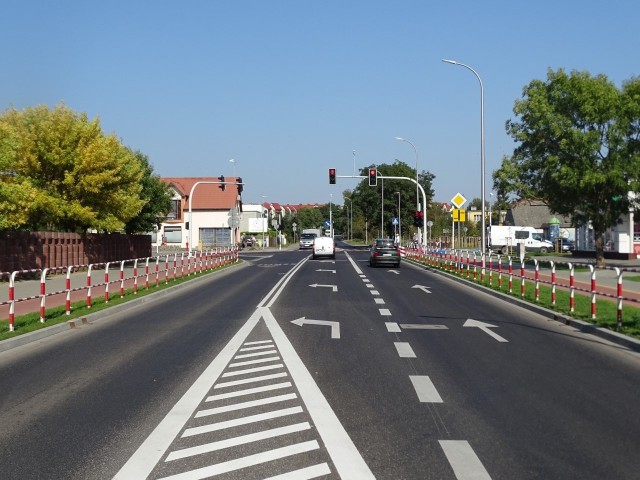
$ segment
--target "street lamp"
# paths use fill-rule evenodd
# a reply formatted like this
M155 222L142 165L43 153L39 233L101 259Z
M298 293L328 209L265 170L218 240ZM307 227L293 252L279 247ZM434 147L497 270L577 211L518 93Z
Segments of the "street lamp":
M467 65L453 60L446 59L442 59L443 62L463 67L468 69L475 75L478 80L480 85L481 103L481 193L480 197L482 200L482 214L481 227L482 225L481 240L482 253L484 256L486 249L486 242L485 197L485 150L484 117L484 94L483 83L478 73L474 69Z
M353 203L351 198L346 196L345 195L345 199L350 201L350 213L349 217L350 221L349 226L349 240L352 240L353 236L352 227L352 219L353 221L352 211Z
M233 164L233 176L235 179L236 175L236 171L235 168L236 160L232 158L228 161Z
M406 142L413 147L413 150L416 156L416 211L421 211L420 206L420 194L418 190L418 150L414 144L411 141L401 137L393 137L397 140L399 140L402 142ZM422 244L422 240L423 234L418 227L418 242ZM426 212L428 206L424 205L424 211ZM426 226L423 225L423 229L426 229ZM426 235L423 236L426 237Z

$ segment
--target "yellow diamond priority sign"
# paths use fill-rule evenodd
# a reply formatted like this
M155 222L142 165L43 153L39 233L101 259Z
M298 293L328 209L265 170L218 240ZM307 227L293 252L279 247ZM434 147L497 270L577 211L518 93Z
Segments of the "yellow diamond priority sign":
M467 200L466 199L461 193L457 193L451 200L452 204L457 208L459 209L465 204Z

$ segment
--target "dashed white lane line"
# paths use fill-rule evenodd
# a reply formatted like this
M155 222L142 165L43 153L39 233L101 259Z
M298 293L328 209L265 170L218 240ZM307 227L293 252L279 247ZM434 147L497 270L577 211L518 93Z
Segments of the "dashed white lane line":
M394 344L397 350L398 354L401 358L416 358L416 356L409 343L407 342L394 342Z
M448 460L451 465L458 480L491 480L491 478L479 459L467 441L441 440L439 442Z
M398 324L394 322L385 322L386 327L388 332L391 333L397 333L401 332L401 330Z
M427 376L409 375L410 379L417 394L418 398L421 403L443 403L443 401L429 377Z
M365 285L367 288L372 289L374 288L374 285L369 283Z
M385 304L385 303L384 299L380 298L375 298L374 300L376 304Z
M381 316L391 316L391 314L390 310L385 308L381 308L380 310L379 308L379 312Z
M379 291L375 290L370 290L370 293L373 295L380 295Z

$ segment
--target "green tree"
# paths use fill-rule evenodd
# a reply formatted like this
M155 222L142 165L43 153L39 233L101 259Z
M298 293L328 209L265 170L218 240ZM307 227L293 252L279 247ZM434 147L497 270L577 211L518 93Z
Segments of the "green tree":
M634 78L628 81L619 89L603 75L593 76L586 72L566 72L561 69L557 71L548 70L546 81L534 80L524 88L523 97L515 102L514 111L517 118L506 122L507 132L518 144L512 156L503 158L501 168L493 173L494 185L500 194L514 194L519 198L544 200L553 212L570 216L576 226L591 223L594 233L597 265L604 265L604 231L620 222L623 215L627 215L634 199L628 192L638 192L640 173L639 125L640 121L640 79Z
M142 187L140 198L146 202L140 212L125 225L125 232L130 234L135 233L145 233L150 232L159 227L171 209L172 195L168 185L161 180L159 176L153 173L153 168L148 159L148 157L140 152L134 152L134 155L142 168L143 176L140 183Z
M393 236L394 228L390 221L394 217L399 217L402 226L403 238L410 238L418 230L413 225L414 213L416 209L416 184L405 180L378 179L376 188L368 185L368 167L361 170L360 175L367 177L359 183L352 192L347 190L342 194L352 198L354 219L353 226L355 235L364 238L366 228L368 237L381 236ZM376 167L380 175L387 177L401 177L415 179L416 171L404 162L396 160L393 164L381 164ZM422 171L418 177L418 181L425 191L427 206L431 203L433 196L432 183L435 176L428 172ZM398 195L399 191L400 201L400 211L398 214ZM382 201L382 192L384 182L384 205ZM381 224L383 217L381 212L384 208L384 225ZM424 202L420 193L420 204Z
M0 152L4 171L9 171L13 180L0 191L0 211L4 220L0 224L5 228L33 230L85 231L92 228L101 231L117 231L138 214L145 202L140 196L143 172L139 162L133 153L122 145L114 135L105 136L97 119L89 121L86 114L76 114L62 103L51 110L44 105L23 110L9 109L0 116ZM16 198L10 197L17 187L22 191Z

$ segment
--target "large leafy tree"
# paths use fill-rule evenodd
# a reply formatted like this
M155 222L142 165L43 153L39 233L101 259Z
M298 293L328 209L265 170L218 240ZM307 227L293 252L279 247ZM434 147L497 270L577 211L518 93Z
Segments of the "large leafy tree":
M139 213L132 219L126 223L125 228L126 233L142 233L151 232L161 224L171 209L172 194L167 183L161 180L159 176L155 174L147 156L139 152L134 152L135 157L141 166L143 174L141 181L142 189L140 193L140 198L145 202Z
M140 212L146 201L139 196L142 190L143 169L137 157L113 135L104 135L97 119L89 120L85 114L77 114L62 104L52 109L40 106L23 110L9 109L0 116L0 152L3 180L0 195L1 228L36 230L84 231L91 229L102 231L119 231Z
M628 81L619 89L604 75L592 76L587 72L566 72L561 69L557 71L548 70L546 81L534 80L524 88L523 97L515 102L514 111L517 118L506 122L507 133L518 143L512 156L503 158L501 168L494 173L494 185L500 194L515 194L515 197L544 200L552 211L570 216L576 225L591 224L593 228L597 263L603 265L604 231L620 222L633 206L634 195L628 193L638 191L640 186L640 79L634 78Z

